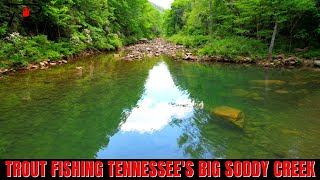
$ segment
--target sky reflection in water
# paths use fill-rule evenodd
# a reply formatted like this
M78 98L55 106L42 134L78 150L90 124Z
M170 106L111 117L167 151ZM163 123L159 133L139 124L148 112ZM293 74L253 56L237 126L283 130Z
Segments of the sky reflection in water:
M183 158L183 153L177 145L177 140L182 133L182 129L171 123L174 119L181 120L192 117L195 103L190 99L187 92L181 90L175 85L167 66L165 62L161 62L149 72L149 77L145 84L145 92L135 108L131 110L125 110L125 118L123 122L120 126L120 131L111 138L107 147L100 150L97 155L97 158L128 158L132 157L139 158L157 158L153 155L158 154L159 158L167 157L170 158ZM139 152L142 154L135 154L135 152ZM160 152L155 153L155 149ZM143 146L143 150L139 148ZM147 151L149 147L151 151Z

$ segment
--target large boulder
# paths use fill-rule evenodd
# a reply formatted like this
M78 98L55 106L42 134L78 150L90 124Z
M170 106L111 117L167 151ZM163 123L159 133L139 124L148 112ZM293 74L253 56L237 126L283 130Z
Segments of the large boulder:
M244 126L244 121L245 117L244 113L240 110L230 107L224 106L220 106L222 107L219 107L212 109L212 113L217 116L225 119L228 120L237 126L241 128L245 127Z

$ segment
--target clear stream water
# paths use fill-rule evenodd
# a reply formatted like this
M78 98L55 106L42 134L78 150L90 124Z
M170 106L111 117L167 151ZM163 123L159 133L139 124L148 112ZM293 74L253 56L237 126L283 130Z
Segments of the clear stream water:
M224 64L205 64L182 62L176 62L168 57L149 59L142 61L122 61L113 59L113 54L102 54L81 59L76 62L46 70L22 72L3 76L0 80L0 158L152 158L266 158L320 158L320 72L316 70L297 69L269 70L251 66ZM245 115L245 124L243 130L233 124L212 114L210 110L220 106L227 106L241 110ZM266 80L280 80L286 82L278 84L260 83ZM76 70L77 66L82 66L83 70Z

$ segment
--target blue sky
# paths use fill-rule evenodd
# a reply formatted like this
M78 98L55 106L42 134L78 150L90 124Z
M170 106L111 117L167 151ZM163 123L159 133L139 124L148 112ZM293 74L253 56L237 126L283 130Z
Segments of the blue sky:
M161 6L166 9L170 8L171 3L175 0L149 0L149 1L154 3L160 6Z

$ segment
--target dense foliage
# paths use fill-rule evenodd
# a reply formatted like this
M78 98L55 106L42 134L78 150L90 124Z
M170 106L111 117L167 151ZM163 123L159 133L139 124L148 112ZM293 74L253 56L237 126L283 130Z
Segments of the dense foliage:
M310 50L303 53L306 58L320 57L320 51L316 51L320 46L320 0L286 0L288 1L278 0L175 0L170 9L165 12L164 17L164 34L171 40L177 43L192 47L203 47L199 52L204 54L241 55L265 58L268 53L268 49L271 43L272 35L275 34L273 51L277 53L294 53L299 48L305 50ZM214 30L210 39L210 29ZM210 8L210 1L212 2L212 8ZM210 20L212 17L212 24Z
M82 51L90 49L95 50L111 50L116 49L125 44L133 43L142 38L152 38L160 34L161 14L146 0L49 0L30 0L26 1L20 0L11 0L6 2L0 1L0 44L2 48L0 50L0 67L17 66L23 66L35 61L40 61L48 58L53 60L66 56L78 53ZM42 6L42 12L38 14L32 14L27 18L23 18L21 12L24 6L8 6L8 3L32 3ZM31 13L39 10L36 6L30 6ZM11 17L15 13L11 26L9 24Z

